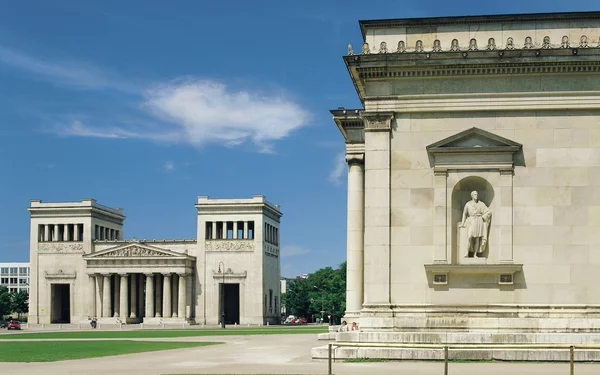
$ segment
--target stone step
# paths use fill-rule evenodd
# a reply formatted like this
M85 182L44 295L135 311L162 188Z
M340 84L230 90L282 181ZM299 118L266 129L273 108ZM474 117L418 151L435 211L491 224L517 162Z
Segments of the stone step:
M450 349L448 354L449 360L510 361L557 361L566 362L570 360L570 349L509 349ZM372 358L394 360L444 360L444 350L427 348L401 348L359 347L335 347L332 354L335 361L354 358ZM581 362L600 361L600 350L582 349L575 349L574 354L574 361ZM312 358L316 360L328 360L328 346L321 346L311 349Z
M322 337L319 334L319 339L331 339L341 342L362 342L385 343L412 343L443 344L563 344L575 345L580 344L600 344L600 334L596 333L580 333L510 332L501 333L493 332L366 332L361 331L357 332L349 332L329 333L329 338Z

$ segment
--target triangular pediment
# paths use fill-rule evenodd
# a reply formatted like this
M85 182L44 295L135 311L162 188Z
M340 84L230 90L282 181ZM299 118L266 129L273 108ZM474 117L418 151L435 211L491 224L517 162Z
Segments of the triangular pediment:
M441 152L446 151L477 151L477 149L482 151L491 149L497 151L510 151L515 152L519 150L522 145L516 142L481 129L473 127L434 143L426 147L428 151L433 152L437 151Z
M169 258L187 258L187 255L145 244L139 243L130 243L128 244L122 245L100 251L84 256L85 259L114 258L162 258L160 259Z

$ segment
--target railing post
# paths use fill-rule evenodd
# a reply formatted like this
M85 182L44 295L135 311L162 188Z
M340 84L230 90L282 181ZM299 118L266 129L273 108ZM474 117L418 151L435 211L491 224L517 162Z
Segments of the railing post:
M570 346L570 375L574 375L574 346Z
M332 345L330 342L328 345L328 375L332 375Z
M448 375L448 362L449 358L448 351L448 346L444 346L444 375Z

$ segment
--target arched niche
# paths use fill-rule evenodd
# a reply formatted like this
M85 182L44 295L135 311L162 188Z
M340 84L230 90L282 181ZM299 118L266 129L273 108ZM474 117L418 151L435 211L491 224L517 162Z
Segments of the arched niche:
M450 229L451 239L451 254L453 264L459 264L464 262L465 254L464 243L461 250L459 234L459 223L461 222L465 204L471 200L471 193L477 190L479 200L485 204L488 208L492 209L495 196L495 192L494 188L490 182L481 176L471 175L461 179L453 186L450 199L451 207L449 207L451 211ZM488 258L490 246L496 245L488 241L486 250L477 257ZM490 234L492 227L488 226L488 239L494 238Z
M515 165L519 165L519 155L522 151L521 144L484 130L476 128L470 128L434 143L426 147L434 175L434 233L433 264L436 272L488 272L495 268L490 265L513 264L513 248L512 244L513 216L512 207L513 177ZM474 190L478 191L479 197L492 211L492 220L485 257L474 259L474 263L460 262L456 249L457 224L461 219L465 203L471 199L470 194Z

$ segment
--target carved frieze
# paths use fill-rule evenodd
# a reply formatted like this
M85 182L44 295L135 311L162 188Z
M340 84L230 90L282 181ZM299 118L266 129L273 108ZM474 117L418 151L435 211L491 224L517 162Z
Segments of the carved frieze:
M46 272L45 274L45 278L48 279L75 279L77 274L76 272L65 272L61 269L60 269L56 272Z
M170 256L169 254L146 248L138 246L130 246L125 248L119 249L97 256L98 258L127 257L166 257Z
M233 252L240 251L254 251L254 241L240 240L216 240L214 241L206 241L206 251L220 251L227 252L229 251Z
M41 253L83 253L83 243L54 243L50 242L48 243L40 243L38 246L38 252Z

